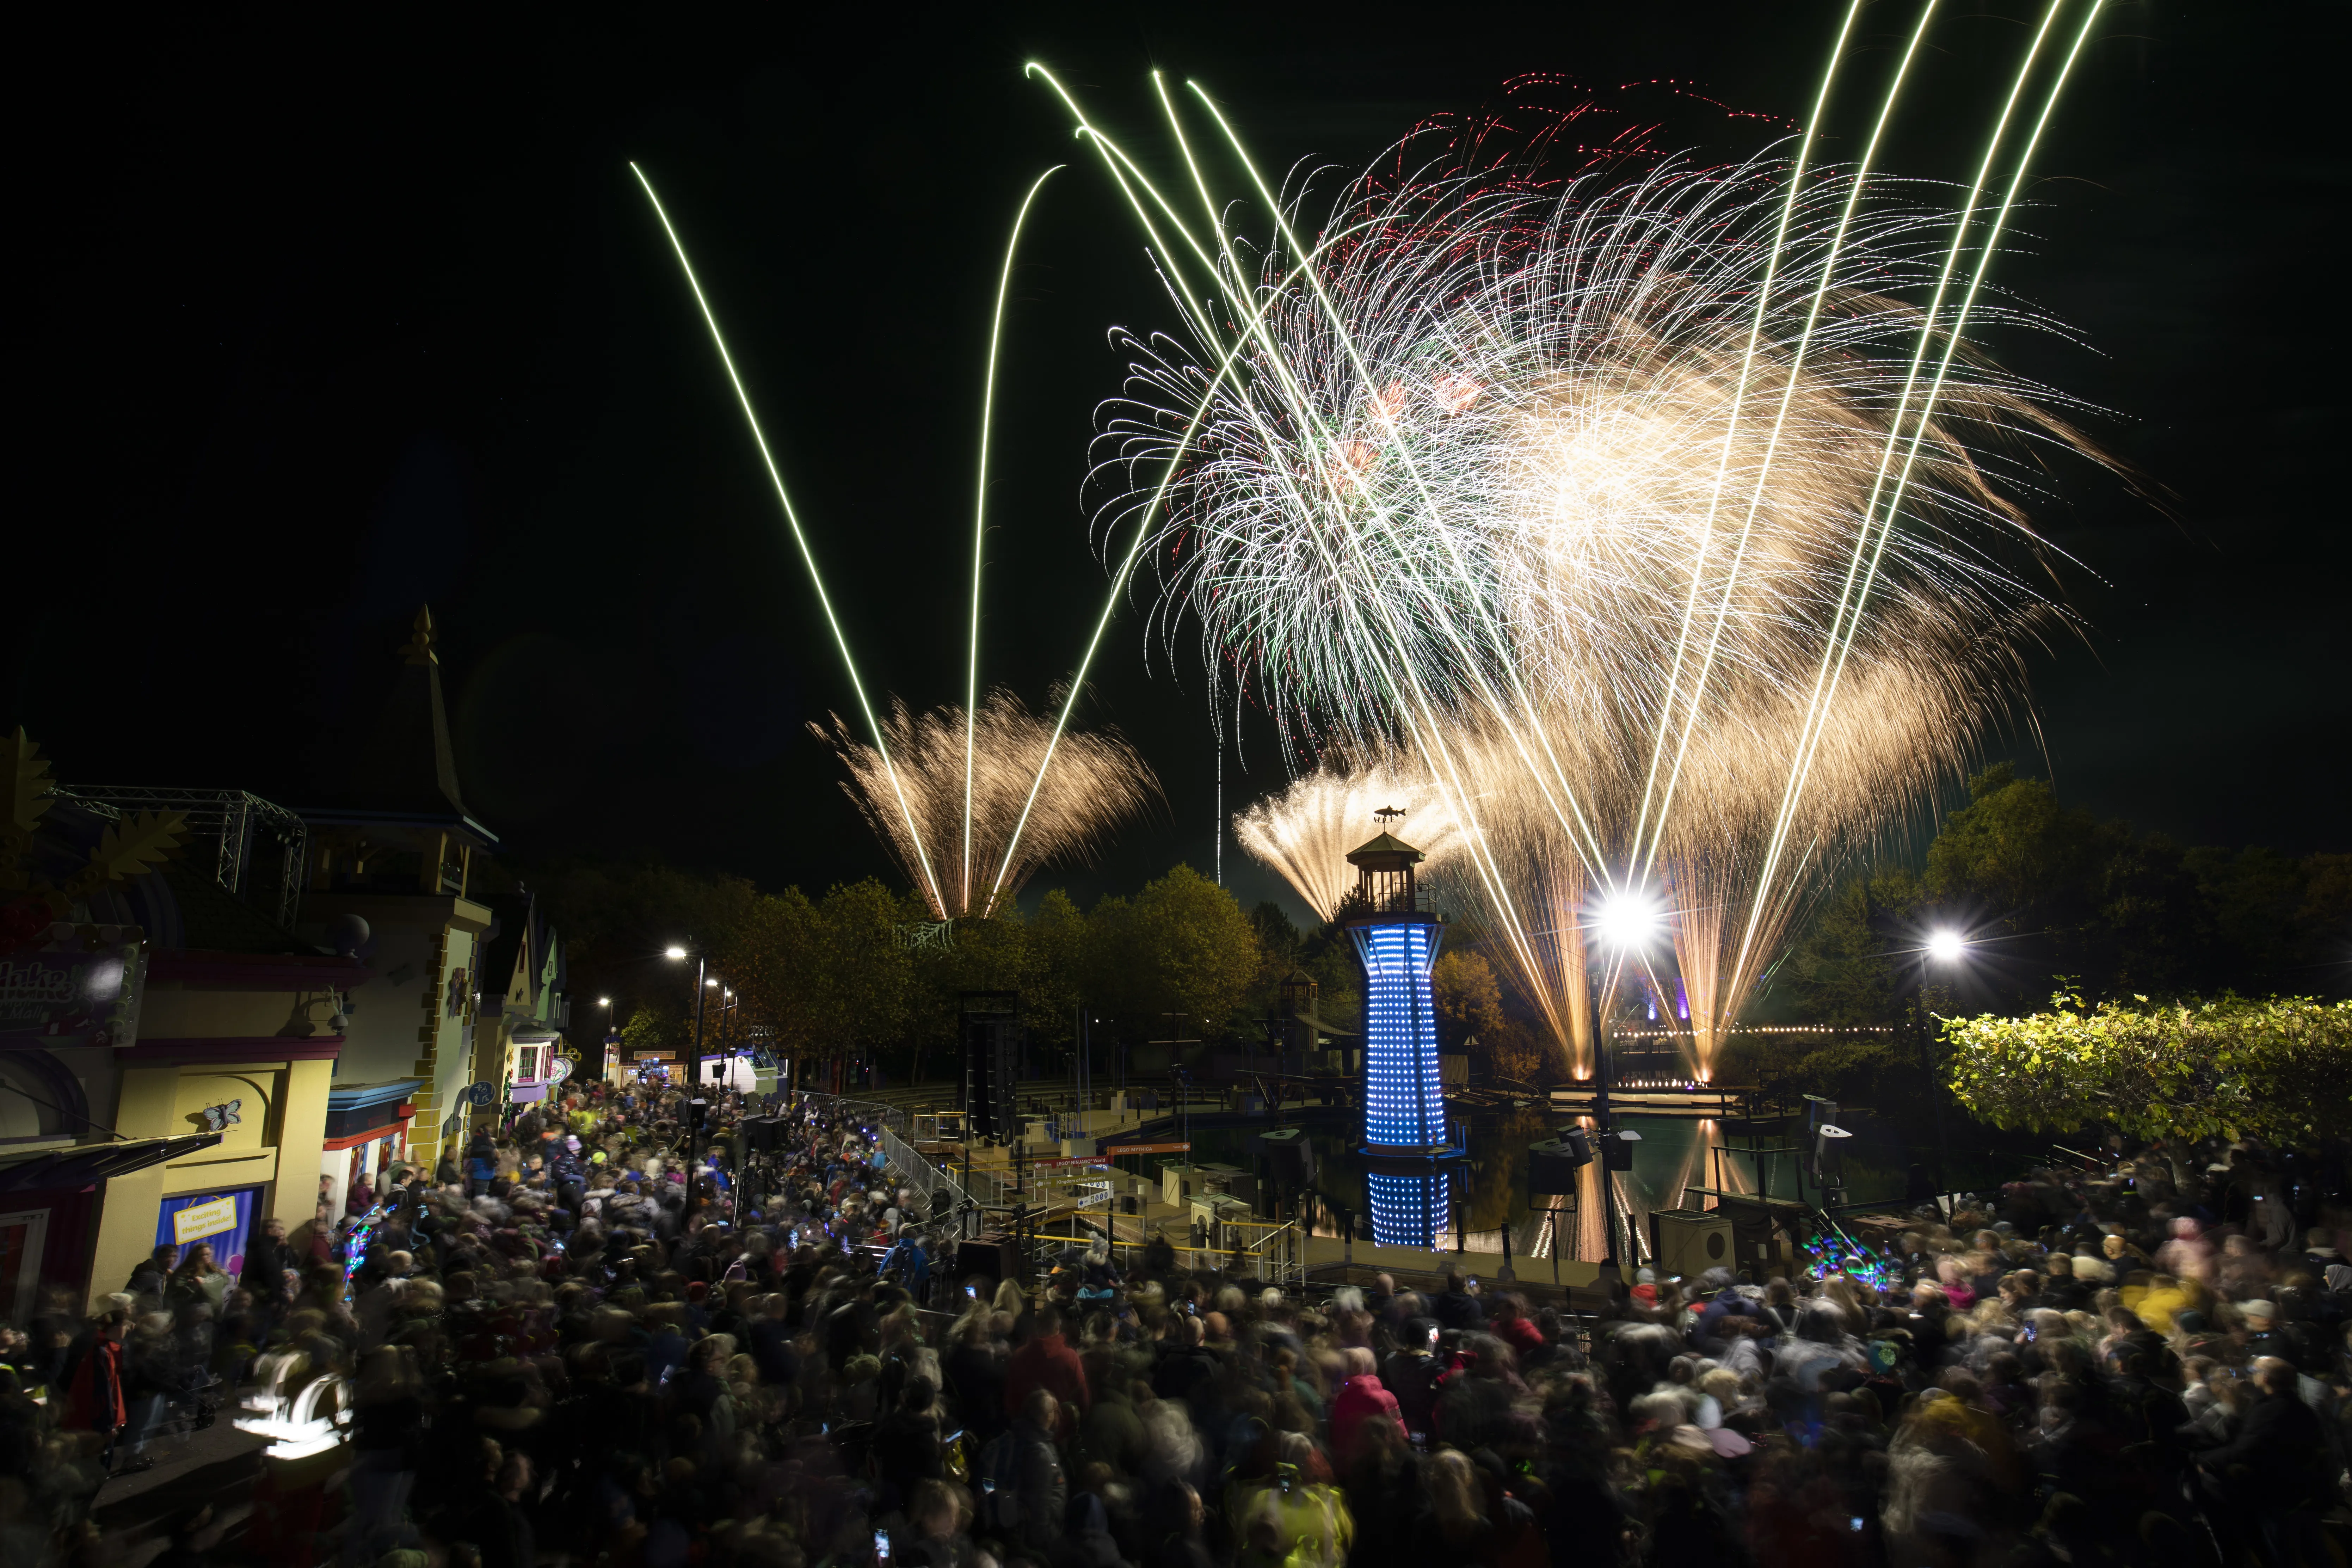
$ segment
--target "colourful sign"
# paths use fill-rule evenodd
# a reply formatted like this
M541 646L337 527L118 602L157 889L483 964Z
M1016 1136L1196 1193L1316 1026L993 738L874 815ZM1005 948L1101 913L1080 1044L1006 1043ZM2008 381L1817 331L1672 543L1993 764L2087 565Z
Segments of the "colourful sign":
M47 928L52 939L39 947L17 944L0 935L0 1041L12 1047L111 1047L135 1043L139 999L143 988L145 952L135 927L76 927L60 924Z
M1110 1146L1101 1152L1105 1157L1160 1153L1189 1153L1192 1147L1188 1142L1157 1142Z
M172 1217L173 1245L184 1247L193 1242L234 1229L237 1223L237 1202L234 1196L222 1196L180 1209Z

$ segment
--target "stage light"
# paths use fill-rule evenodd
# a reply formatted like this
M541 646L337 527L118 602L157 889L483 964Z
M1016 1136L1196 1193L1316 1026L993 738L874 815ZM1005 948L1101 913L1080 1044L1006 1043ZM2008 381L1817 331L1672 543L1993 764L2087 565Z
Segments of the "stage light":
M1965 953L1968 944L1964 937L1957 931L1946 930L1935 931L1929 936L1927 946L1927 955L1940 963L1957 962Z

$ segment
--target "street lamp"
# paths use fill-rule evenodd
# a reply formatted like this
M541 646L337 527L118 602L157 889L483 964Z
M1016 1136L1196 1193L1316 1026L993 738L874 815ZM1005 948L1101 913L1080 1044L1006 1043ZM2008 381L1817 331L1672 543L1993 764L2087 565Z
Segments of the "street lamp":
M689 1210L691 1204L696 1168L698 1127L696 1111L700 1084L703 1035L704 999L708 990L719 983L708 973L707 955L690 954L686 947L673 944L665 950L665 957L675 962L693 957L697 964L698 984L695 988L695 1026L687 1086L687 1156Z
M1645 952L1664 930L1664 914L1643 889L1624 887L1610 893L1593 910L1591 926L1601 945L1614 952L1621 963ZM1609 1095L1611 1081L1611 1025L1604 1006L1597 1037L1594 1109L1602 1166L1599 1175L1606 1242L1605 1261L1613 1261L1617 1245L1616 1220L1611 1156L1624 1144L1614 1130ZM1613 1001L1614 984L1610 985L1610 999Z
M1949 1161L1942 1099L1936 1086L1930 1046L1931 1032L1927 1028L1925 990L1928 963L1954 966L1967 959L1971 944L1964 933L1949 927L1930 931L1922 950L1924 955L1914 993L1914 1016L1910 1023L1918 1032L1918 1046L1922 1069L1928 1079L1926 1086L1934 1122L1937 1162L1933 1178L1939 1204L1945 1189Z

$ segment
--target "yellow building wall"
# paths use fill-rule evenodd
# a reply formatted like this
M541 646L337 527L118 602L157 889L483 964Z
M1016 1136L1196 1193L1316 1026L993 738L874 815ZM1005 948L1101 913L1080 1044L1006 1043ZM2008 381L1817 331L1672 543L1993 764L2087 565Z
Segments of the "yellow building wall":
M91 1310L109 1294L122 1289L133 1270L152 1250L160 1205L164 1198L219 1189L260 1186L268 1189L257 1215L282 1218L290 1228L310 1219L315 1206L318 1152L322 1142L333 1060L285 1060L240 1063L142 1063L123 1068L114 1126L126 1139L160 1138L205 1131L203 1109L237 1100L240 1121L224 1129L223 1142L183 1159L113 1179L104 1186L88 1295Z

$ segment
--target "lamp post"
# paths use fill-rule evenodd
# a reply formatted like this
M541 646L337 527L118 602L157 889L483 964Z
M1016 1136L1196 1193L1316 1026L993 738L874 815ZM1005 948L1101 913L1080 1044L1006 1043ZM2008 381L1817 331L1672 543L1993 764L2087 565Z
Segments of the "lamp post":
M1935 1181L1939 1208L1948 1178L1948 1152L1941 1093L1934 1079L1928 1034L1924 1015L1927 972L1930 963L1950 966L1965 962L1970 944L1965 934L1946 927L1931 931L1924 947L1918 984L1915 991L1914 1025L1919 1031L1919 1048L1934 1125L1937 1146Z
M1614 951L1618 961L1606 989L1596 1037L1594 1105L1601 1166L1599 1175L1604 1229L1604 1263L1614 1263L1618 1242L1616 1205L1611 1174L1612 1162L1621 1145L1616 1136L1610 1100L1612 1026L1610 1016L1616 993L1615 976L1624 963L1644 952L1663 926L1662 915L1646 893L1636 887L1613 891L1595 909L1593 923L1602 944Z
M704 1019L704 1005L707 990L717 983L708 973L706 955L691 953L683 945L672 945L666 950L665 958L679 963L692 956L697 965L697 984L695 987L695 1025L688 1079L686 1112L688 1195L691 1199L698 1130L694 1110L699 1089Z

